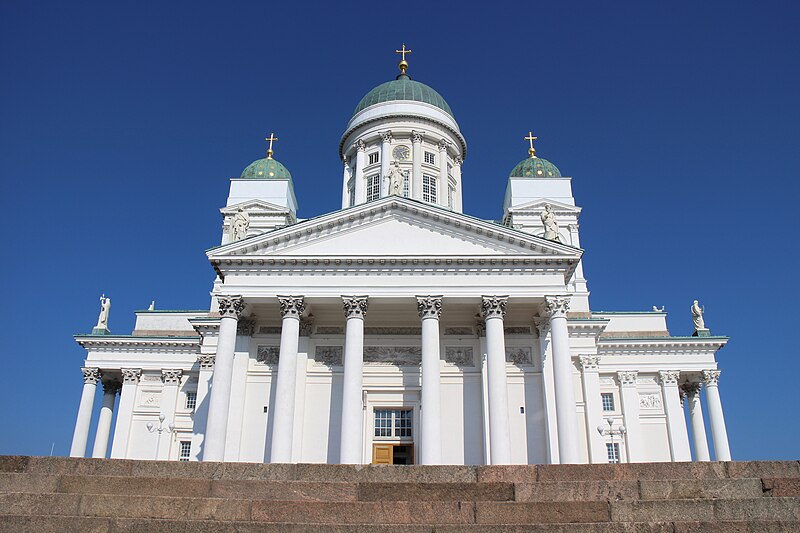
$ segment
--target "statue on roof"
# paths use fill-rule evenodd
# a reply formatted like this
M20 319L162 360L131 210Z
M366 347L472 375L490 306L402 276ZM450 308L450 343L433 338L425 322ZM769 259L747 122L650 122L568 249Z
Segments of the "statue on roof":
M390 169L385 178L388 182L388 187L389 195L395 195L402 196L403 192L404 176L397 161L392 161Z
M108 330L108 323L110 307L111 305L110 298L105 297L104 292L100 298L101 309L99 315L97 324L95 329L100 330Z
M237 241L245 238L250 224L250 218L243 208L239 208L231 222L231 229L232 241Z
M704 309L699 305L698 300L694 300L691 309L692 318L694 325L695 333L706 329L703 316Z
M545 229L543 237L548 240L556 242L560 242L559 229L558 225L555 219L555 215L550 204L545 204L544 209L540 217Z

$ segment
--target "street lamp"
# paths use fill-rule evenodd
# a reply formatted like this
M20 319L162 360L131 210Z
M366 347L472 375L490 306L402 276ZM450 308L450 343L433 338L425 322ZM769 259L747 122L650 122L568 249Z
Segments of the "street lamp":
M597 430L601 436L610 436L610 442L617 455L615 462L619 463L621 458L621 454L615 446L614 439L615 436L620 436L620 443L627 431L624 425L620 425L617 429L612 428L614 420L611 416L605 419L609 428L604 427L602 424L597 427Z
M160 436L162 432L166 431L168 433L172 433L175 429L174 423L170 423L166 428L163 427L163 423L165 419L165 417L162 413L159 417L159 426L156 428L152 422L148 422L146 425L147 429L150 433L158 432L159 436Z

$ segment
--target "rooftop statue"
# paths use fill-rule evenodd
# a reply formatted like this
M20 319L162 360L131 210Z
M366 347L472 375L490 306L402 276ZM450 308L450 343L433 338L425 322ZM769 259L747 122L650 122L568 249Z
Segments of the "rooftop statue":
M699 305L698 300L694 300L691 309L692 318L694 325L695 330L698 331L706 329L704 322L703 313L703 308Z
M103 293L100 298L101 309L99 315L97 324L95 329L108 329L108 322L110 307L111 305L110 298L105 297Z
M250 224L250 216L240 207L234 216L231 222L231 232L233 241L237 241L245 238Z
M395 195L402 196L403 192L403 188L404 176L397 161L392 161L390 169L388 173L385 177L387 179L389 187L389 195Z
M550 204L545 204L544 209L541 215L541 220L544 226L545 231L544 234L544 238L556 242L560 242L559 230L552 208Z

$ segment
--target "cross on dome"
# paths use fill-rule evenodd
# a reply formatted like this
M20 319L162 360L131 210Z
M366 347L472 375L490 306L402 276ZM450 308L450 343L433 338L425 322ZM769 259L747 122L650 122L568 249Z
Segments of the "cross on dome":
M267 153L267 159L272 159L273 151L273 142L279 140L278 138L274 136L274 133L270 133L269 137L265 138L265 141L269 141L269 145Z
M401 75L405 75L408 67L408 63L405 59L405 55L412 53L412 49L406 49L404 42L400 50L395 50L395 54L396 53L401 55L401 61L398 66L401 72Z
M531 158L536 158L535 154L534 141L538 139L538 137L533 135L531 130L530 132L529 130L529 134L528 136L524 138L524 140L528 140L530 143L530 147L528 151Z

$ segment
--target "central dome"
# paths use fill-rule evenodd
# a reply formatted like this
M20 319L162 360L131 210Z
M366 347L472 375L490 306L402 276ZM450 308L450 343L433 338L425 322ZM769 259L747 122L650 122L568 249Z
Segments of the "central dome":
M412 80L406 74L401 74L397 79L382 84L369 91L361 100L354 111L354 115L372 105L384 102L400 100L423 102L434 106L442 110L455 119L450 107L444 99L437 91L425 84Z

